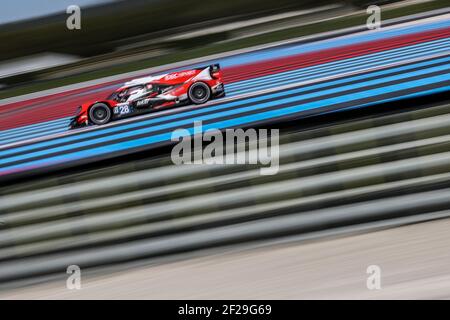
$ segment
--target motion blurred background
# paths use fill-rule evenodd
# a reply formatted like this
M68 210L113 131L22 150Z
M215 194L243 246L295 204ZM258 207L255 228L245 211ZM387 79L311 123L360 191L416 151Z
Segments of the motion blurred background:
M450 121L447 77L441 83L444 89L428 94L424 83L414 90L417 95L406 95L400 99L373 101L377 107L353 109L310 117L273 121L257 127L280 130L280 172L275 176L260 176L259 165L175 166L170 160L170 145L75 165L17 175L0 176L0 299L42 298L140 299L241 298L334 298L449 298L450 291L448 219L450 212ZM76 134L50 124L75 112L75 99L84 99L82 89L89 86L90 94L115 86L132 77L199 64L225 57L248 57L272 47L289 54L290 44L309 45L359 35L370 48L370 37L366 25L368 5L381 5L383 26L413 34L428 31L422 26L440 22L441 42L427 46L413 59L440 59L432 71L448 77L448 25L450 8L447 0L380 1L270 0L131 0L123 1L99 0L35 1L17 0L0 4L0 169L9 154L21 156L31 144ZM67 265L79 265L83 271L82 291L66 290ZM48 106L59 93L71 91L63 107L38 122L34 113ZM366 286L368 265L379 265L382 271L382 290L370 291ZM81 30L66 29L66 7L77 4L81 9ZM378 55L380 69L394 56L398 64L416 51L407 49L395 55ZM228 83L231 101L245 99L234 86ZM43 157L52 152L36 147ZM262 61L275 59L269 51ZM357 65L350 62L340 73Z
M35 1L19 0L4 2L0 15L0 40L3 44L0 49L0 74L1 98L106 76L203 56L311 34L365 24L367 18L365 10L369 4L391 4L390 9L385 12L384 19L445 7L446 1L397 1L382 0L378 1L350 0L345 1L307 0L282 0L278 1L254 0L218 1L172 0L160 1L156 0L100 1L91 0L75 1ZM74 4L79 5L82 16L81 30L69 30L66 26L66 8Z

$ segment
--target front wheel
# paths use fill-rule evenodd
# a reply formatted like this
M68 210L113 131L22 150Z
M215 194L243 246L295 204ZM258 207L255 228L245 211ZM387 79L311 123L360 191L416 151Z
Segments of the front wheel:
M188 94L189 99L195 104L200 104L204 103L208 101L211 95L211 91L208 85L202 82L197 82L192 85L189 89Z
M89 111L89 120L93 123L99 125L105 124L110 121L112 114L111 110L108 105L107 105L103 103L97 103L92 106Z

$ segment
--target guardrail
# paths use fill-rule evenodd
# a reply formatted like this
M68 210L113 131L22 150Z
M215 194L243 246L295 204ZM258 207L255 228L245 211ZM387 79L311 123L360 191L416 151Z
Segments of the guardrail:
M280 169L278 175L262 176L258 166L231 165L172 165L168 157L131 162L121 165L53 178L40 179L0 188L0 282L64 271L69 264L76 264L83 268L163 255L215 246L301 233L380 220L438 212L440 217L450 214L450 119L449 106L445 105L410 112L357 121L301 132L288 133L280 137Z

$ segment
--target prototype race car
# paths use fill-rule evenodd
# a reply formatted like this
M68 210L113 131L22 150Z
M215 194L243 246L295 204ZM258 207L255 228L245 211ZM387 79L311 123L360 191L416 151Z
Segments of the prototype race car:
M75 117L71 119L70 126L71 129L89 125L91 124L102 125L111 121L135 115L182 105L192 104L202 104L212 99L225 96L224 86L222 80L222 74L219 64L210 65L210 66L155 76L150 76L133 80L126 83L104 100L86 102L79 106Z

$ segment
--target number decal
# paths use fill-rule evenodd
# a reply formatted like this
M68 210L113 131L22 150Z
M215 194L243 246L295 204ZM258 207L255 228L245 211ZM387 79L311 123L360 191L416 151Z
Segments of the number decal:
M119 113L121 114L125 114L129 113L129 106L127 105L123 106L119 106Z
M130 113L132 111L129 106L130 105L123 105L119 106L116 106L114 109L114 113L117 114L122 115Z

